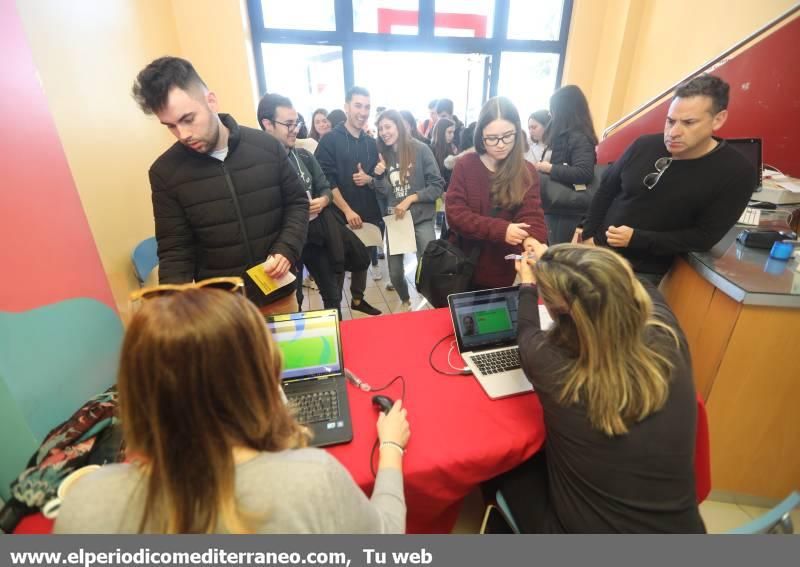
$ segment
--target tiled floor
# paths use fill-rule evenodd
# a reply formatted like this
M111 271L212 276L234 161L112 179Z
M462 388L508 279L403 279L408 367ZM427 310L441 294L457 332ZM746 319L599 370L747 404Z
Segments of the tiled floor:
M713 534L724 533L732 529L743 525L767 512L767 508L740 505L732 503L712 501L705 501L700 506L700 512L706 525L708 533ZM480 492L476 489L464 499L458 521L451 533L458 534L475 534L479 533L484 511L484 506ZM800 509L796 509L792 514L795 535L800 533Z
M367 286L365 292L365 298L367 302L385 314L395 313L401 311L401 300L396 291L390 291L385 288L390 281L387 260L379 260L378 267L371 267L367 279ZM405 274L408 285L412 310L427 309L431 307L417 294L414 282L416 263L415 255L405 255ZM343 298L341 303L342 319L347 320L370 316L351 309L350 276L348 272L343 288ZM305 287L302 310L322 309L322 301L318 291ZM381 279L375 280L373 276L380 273Z

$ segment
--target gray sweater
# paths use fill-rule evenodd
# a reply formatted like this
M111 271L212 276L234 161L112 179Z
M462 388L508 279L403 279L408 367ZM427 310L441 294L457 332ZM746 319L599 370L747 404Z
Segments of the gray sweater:
M406 512L401 470L383 468L378 473L371 499L368 499L339 461L323 450L310 448L263 454L236 467L236 491L240 509L264 518L255 527L256 533L404 533ZM77 481L66 496L55 525L55 533L67 534L82 533L136 533L141 519L146 487L144 476L135 464L108 465Z
M383 175L376 177L374 185L376 190L387 198L391 208L411 194L418 194L419 201L411 205L410 209L414 224L433 219L435 212L435 202L441 196L444 189L444 182L431 149L426 145L416 140L412 139L415 150L414 166L411 170L410 178L406 183L400 180L398 164L386 164L387 169Z

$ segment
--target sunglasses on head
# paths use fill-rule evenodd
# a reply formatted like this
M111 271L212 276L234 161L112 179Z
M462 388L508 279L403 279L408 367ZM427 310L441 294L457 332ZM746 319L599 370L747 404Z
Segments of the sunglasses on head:
M245 296L244 285L244 280L239 277L217 277L203 280L196 282L181 284L163 284L145 288L135 291L130 296L130 301L135 302L167 295L192 289L219 289L240 294Z

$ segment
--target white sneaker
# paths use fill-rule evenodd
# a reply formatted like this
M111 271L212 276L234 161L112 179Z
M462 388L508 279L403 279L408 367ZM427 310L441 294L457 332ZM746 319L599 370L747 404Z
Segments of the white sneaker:
M399 311L402 312L409 312L412 310L410 301L404 301L406 302L402 302Z
M395 291L395 287L394 286L391 282L387 282L385 286L385 289L388 291Z
M311 276L306 276L306 277L303 281L303 287L312 290L318 291L318 287L314 280Z
M372 277L374 281L378 281L382 279L383 276L381 271L379 267L377 268L372 270Z

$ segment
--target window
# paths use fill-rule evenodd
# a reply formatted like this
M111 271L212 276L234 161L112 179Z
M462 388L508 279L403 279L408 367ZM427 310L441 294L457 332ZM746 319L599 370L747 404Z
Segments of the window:
M465 125L476 119L482 105L485 88L484 69L489 56L446 53L366 51L356 50L354 54L355 83L370 90L372 107L384 106L398 110L409 110L419 122L428 117L427 103L436 98L445 97L453 100L455 114ZM369 118L371 125L377 116L373 115ZM392 80L380 79L391 74ZM406 76L408 80L397 79ZM375 69L383 70L376 74Z
M501 56L498 94L509 98L517 106L523 125L527 125L527 117L536 110L549 108L549 99L557 85L556 79L559 60L559 54L541 53L503 52Z
M510 0L509 10L508 29L507 35L508 39L530 40L548 40L555 41L559 39L563 8L563 2L559 0Z
M335 20L334 0L261 0L264 28L300 30L313 30L332 31L336 29Z
M466 124L475 119L487 98L501 93L512 99L523 115L548 106L549 97L561 81L568 36L568 28L574 0L247 0L259 92L277 92L291 98L303 115L317 107L342 108L345 90L357 83L371 90L373 106L389 106L411 111L418 119L426 118L428 101L441 97L453 99L458 117Z
M342 107L344 99L344 87L342 67L342 49L337 46L287 45L282 44L263 44L264 70L269 91L289 97L295 108L309 121L314 108L323 107L329 110Z
M435 0L435 15L434 32L436 36L448 36L486 38L491 38L494 24L494 0Z
M418 0L353 0L353 20L355 32L368 33L418 35L419 5Z

